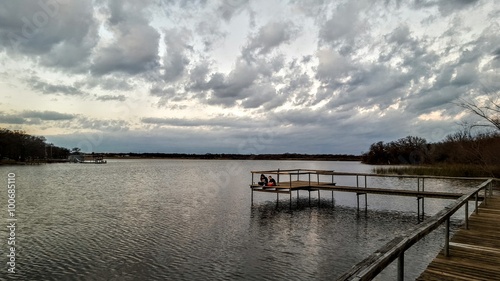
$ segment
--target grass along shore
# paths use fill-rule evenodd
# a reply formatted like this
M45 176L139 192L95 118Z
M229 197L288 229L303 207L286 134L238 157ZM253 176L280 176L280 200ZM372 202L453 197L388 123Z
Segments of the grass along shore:
M500 165L490 166L485 166L465 164L436 164L432 165L399 166L381 167L377 167L372 169L373 172L377 174L386 174L409 175L422 175L439 176L462 177L493 177L500 178Z

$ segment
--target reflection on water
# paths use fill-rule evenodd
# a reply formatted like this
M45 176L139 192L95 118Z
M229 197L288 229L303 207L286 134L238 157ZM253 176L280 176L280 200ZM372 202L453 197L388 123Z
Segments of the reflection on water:
M15 276L20 280L260 280L331 280L339 276L396 235L415 225L417 201L413 198L399 198L369 195L367 216L356 211L356 195L336 192L333 204L330 192L321 192L321 202L318 202L317 193L311 193L312 203L310 208L307 192L301 193L299 199L293 193L293 208L289 210L289 195L281 197L277 206L275 194L255 193L254 206L250 206L250 170L289 168L328 169L350 172L370 172L371 167L352 162L276 161L114 160L105 165L60 164L19 167L0 167L0 174L6 178L9 172L16 172L18 204L18 272ZM406 253L406 274L409 279L415 278L443 245L443 231L438 230ZM426 190L465 191L471 183L429 180L426 184ZM368 178L368 185L380 187L416 188L416 183L402 179ZM425 201L427 215L432 215L450 202L444 200L429 200ZM381 273L380 280L394 279L395 267ZM336 177L336 183L355 185L355 178ZM7 237L6 228L0 227L0 236ZM6 202L6 192L0 194L0 201ZM6 257L2 254L1 262L5 265ZM2 252L6 251L6 244L2 243ZM458 216L454 224L461 223Z

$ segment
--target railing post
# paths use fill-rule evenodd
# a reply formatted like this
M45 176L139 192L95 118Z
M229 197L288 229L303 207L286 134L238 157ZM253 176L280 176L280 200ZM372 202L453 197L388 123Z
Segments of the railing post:
M465 204L465 229L467 230L469 229L468 222L468 202L469 204L468 199Z
M420 223L420 204L421 196L420 198L417 194L417 223ZM420 180L418 176L417 178L417 193L421 192L420 191Z
M253 201L254 193L253 195L254 191L253 187L251 187L251 206L253 206Z
M252 178L251 193L251 206L253 206L253 200L254 186L253 188L254 182L254 174L252 171Z
M424 220L425 212L425 197L422 197L422 221ZM422 192L425 192L425 178L422 178Z
M357 211L359 215L359 193L356 193L357 199Z
M367 215L367 204L368 206L367 201L367 193L365 193L365 215ZM365 182L364 185L365 183L365 188L367 188L367 177L365 174L364 178Z
M398 257L398 275L397 280L399 281L403 281L404 279L404 251L400 253Z
M475 213L477 214L479 213L478 206L478 192L476 192L475 195Z
M445 257L449 257L449 233L450 221L450 217L448 217L446 221L445 239L445 247L444 251Z

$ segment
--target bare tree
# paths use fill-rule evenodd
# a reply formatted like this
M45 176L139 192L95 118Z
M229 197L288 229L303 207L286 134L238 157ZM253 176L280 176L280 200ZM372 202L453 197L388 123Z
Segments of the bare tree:
M461 107L480 117L484 120L488 122L488 124L480 124L475 126L495 127L496 129L500 131L500 103L498 95L497 97L491 97L486 101L482 104L475 101L471 101L462 99L456 104Z

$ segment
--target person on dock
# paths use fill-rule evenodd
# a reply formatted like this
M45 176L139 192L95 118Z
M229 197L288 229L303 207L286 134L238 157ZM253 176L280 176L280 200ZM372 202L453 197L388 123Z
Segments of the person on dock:
M260 178L260 182L257 183L262 186L266 186L268 184L268 180L266 176L263 174L261 174Z
M267 186L275 186L277 185L276 182L272 176L269 176L269 178Z

